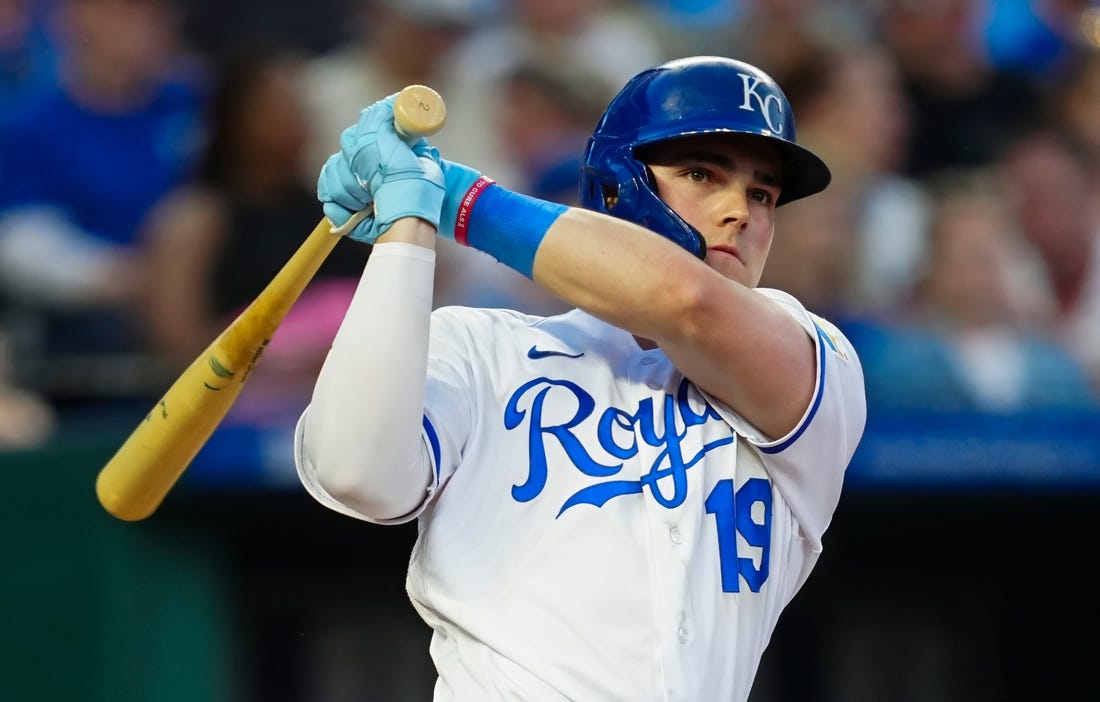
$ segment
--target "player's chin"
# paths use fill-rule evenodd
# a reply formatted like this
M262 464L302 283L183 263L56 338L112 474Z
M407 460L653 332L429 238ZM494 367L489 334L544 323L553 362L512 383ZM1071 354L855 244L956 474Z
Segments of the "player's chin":
M713 249L709 249L704 261L712 268L727 278L743 284L749 284L749 273L748 269L742 260L729 252Z

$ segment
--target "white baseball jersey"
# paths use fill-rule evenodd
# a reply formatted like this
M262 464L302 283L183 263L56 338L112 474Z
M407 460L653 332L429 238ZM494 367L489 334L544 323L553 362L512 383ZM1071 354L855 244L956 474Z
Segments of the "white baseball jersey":
M411 558L406 587L415 607L434 632L430 650L439 674L435 700L610 701L745 700L780 613L802 585L821 552L821 538L838 503L844 472L864 429L865 407L862 371L851 345L833 325L813 315L786 293L760 289L798 319L817 345L818 375L813 397L796 429L774 442L685 378L659 349L642 350L631 335L578 310L546 319L503 310L440 308L432 314L423 438L435 472L435 487L418 512L419 536ZM303 481L319 501L343 513L355 513L331 498L303 473Z

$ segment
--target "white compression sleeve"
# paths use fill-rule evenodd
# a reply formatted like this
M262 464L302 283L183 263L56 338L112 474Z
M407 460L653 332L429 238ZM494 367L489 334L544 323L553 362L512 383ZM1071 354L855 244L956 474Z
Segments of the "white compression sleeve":
M425 500L434 475L426 451L422 451L421 430L435 259L434 251L410 244L394 242L376 245L315 385L310 407L302 418L299 472L305 485L322 502L344 513L331 499L372 521L393 521L416 510ZM326 494L317 495L317 486Z

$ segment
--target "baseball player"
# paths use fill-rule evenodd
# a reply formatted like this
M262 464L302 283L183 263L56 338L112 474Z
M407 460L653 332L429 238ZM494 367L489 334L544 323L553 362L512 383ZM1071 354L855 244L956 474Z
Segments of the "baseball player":
M856 354L838 329L781 291L756 288L772 240L774 208L825 189L831 176L824 162L795 142L795 124L785 96L769 76L751 65L724 58L698 57L670 62L638 74L611 102L585 149L581 208L570 208L505 190L471 168L442 159L423 139L408 146L393 130L391 97L365 109L320 173L318 192L326 213L338 226L369 204L375 213L349 235L376 245L296 432L296 460L302 484L324 506L379 525L418 520L419 532L406 579L411 601L433 632L431 651L438 673L434 700L505 700L745 700L779 615L813 569L865 421L864 378ZM431 308L436 236L454 238L521 272L577 308L545 319L505 309Z

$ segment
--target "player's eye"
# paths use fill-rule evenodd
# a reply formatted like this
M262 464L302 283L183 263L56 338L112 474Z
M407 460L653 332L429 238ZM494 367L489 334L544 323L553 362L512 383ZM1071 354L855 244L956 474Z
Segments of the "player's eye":
M754 200L762 204L770 205L774 202L775 197L771 191L760 189L755 189L750 192L750 197Z
M706 183L710 178L708 171L702 168L690 168L685 170L684 174L686 178L696 183Z

